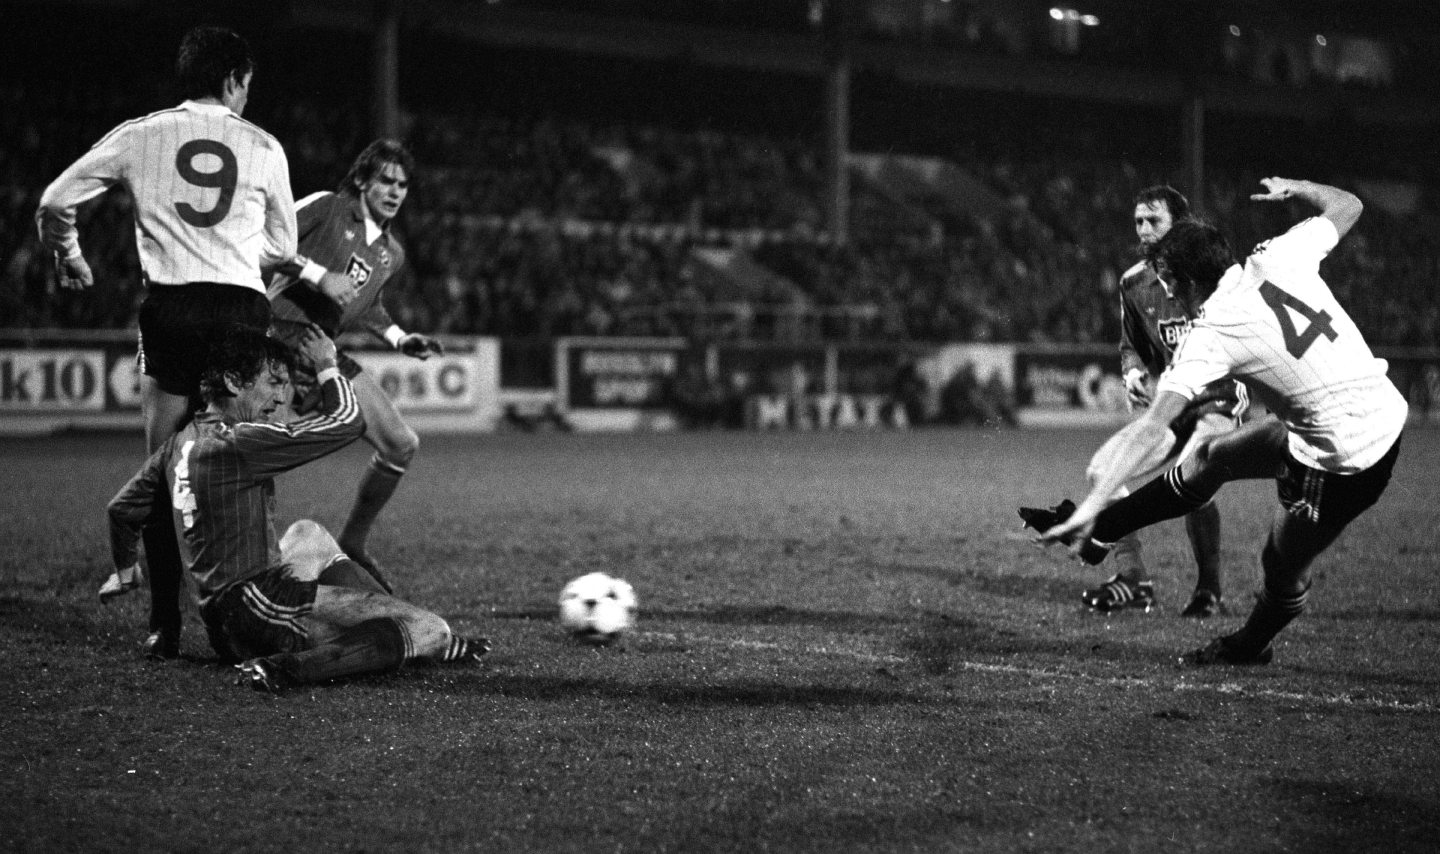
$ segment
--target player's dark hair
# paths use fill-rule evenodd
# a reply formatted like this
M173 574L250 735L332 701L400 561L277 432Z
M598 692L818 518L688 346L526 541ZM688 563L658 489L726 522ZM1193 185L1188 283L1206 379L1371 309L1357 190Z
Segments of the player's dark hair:
M192 29L183 37L176 62L176 74L181 96L187 99L222 98L226 80L232 77L238 82L255 69L255 62L249 46L243 37L226 27L200 26Z
M216 335L208 347L206 362L201 375L201 398L206 404L233 395L226 386L227 377L235 385L244 385L254 381L267 367L282 365L292 372L295 367L295 358L290 348L277 339L270 337L265 331L238 324L230 324Z
M1206 300L1215 290L1222 276L1236 261L1227 240L1217 228L1197 220L1187 219L1178 222L1148 251L1149 259L1173 286L1178 297L1189 305L1198 305Z
M1142 189L1136 194L1135 201L1136 206L1143 204L1150 205L1163 202L1167 207L1174 222L1189 217L1190 213L1190 205L1187 198L1176 189L1168 185L1154 185Z
M412 155L402 143L394 139L382 138L372 142L359 154L338 188L338 192L358 197L362 187L380 173L386 164L395 164L404 169L407 178L414 173L414 160Z

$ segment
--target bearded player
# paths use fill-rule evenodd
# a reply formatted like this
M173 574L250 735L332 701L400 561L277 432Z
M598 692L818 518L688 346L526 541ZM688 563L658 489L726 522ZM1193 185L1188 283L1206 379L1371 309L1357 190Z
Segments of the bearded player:
M1120 284L1122 321L1121 364L1130 409L1142 410L1150 405L1152 384L1170 364L1175 349L1189 330L1192 321L1185 308L1147 262L1142 260L1124 274ZM1248 396L1242 384L1227 379L1214 384L1193 400L1152 457L1139 467L1146 479L1161 465L1172 464L1200 441L1234 430L1248 405ZM1198 569L1196 588L1181 616L1206 618L1219 612L1222 594L1220 558L1221 522L1218 509L1212 500L1185 516L1186 528ZM1116 543L1112 553L1117 572L1100 587L1084 590L1081 598L1089 608L1103 613L1131 607L1149 611L1155 601L1154 586L1142 557L1139 535L1131 532ZM1172 187L1159 185L1143 189L1135 196L1134 223L1142 254L1148 252L1176 223L1190 216L1188 199ZM1093 484L1100 472L1112 467L1117 445L1113 440L1100 448L1090 462L1087 475Z
M404 263L405 254L390 228L407 196L413 168L413 155L397 141L379 138L361 151L336 192L320 192L296 203L300 254L277 269L268 289L273 313L271 334L294 346L312 322L333 338L345 332L365 330L408 356L423 360L444 351L439 342L424 334L404 332L392 319L380 300L383 287ZM375 451L358 488L355 501L338 540L343 551L372 574L387 591L392 589L368 550L367 542L377 516L389 501L417 451L420 440L376 381L342 351L337 364L354 387L366 425L364 437ZM354 298L343 304L311 285L329 271L345 272L354 282ZM311 384L302 376L297 385Z

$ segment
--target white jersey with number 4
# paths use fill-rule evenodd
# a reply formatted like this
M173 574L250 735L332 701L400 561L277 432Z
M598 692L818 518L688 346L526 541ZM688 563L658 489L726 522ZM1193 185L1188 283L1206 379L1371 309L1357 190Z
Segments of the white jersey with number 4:
M141 265L149 282L160 284L212 282L244 286L265 292L260 268L291 259L296 250L297 227L287 159L278 140L222 105L186 101L178 106L120 124L60 175L43 193L37 219L43 244L67 258L80 254L75 224L76 207L119 182L129 191L135 203L137 240Z
M1212 381L1227 376L1239 379L1288 427L1290 452L1300 461L1314 468L1337 473L1355 473L1369 468L1387 452L1403 430L1408 414L1408 404L1387 377L1387 362L1374 356L1354 323L1319 275L1319 263L1340 240L1333 222L1323 217L1312 217L1259 246L1243 265L1228 269L1179 348L1156 388L1191 398Z

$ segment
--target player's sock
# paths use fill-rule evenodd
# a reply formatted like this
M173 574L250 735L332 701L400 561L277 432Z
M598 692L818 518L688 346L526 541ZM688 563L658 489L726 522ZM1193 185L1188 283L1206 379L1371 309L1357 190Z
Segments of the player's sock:
M1262 590L1252 611L1244 626L1227 638L1231 646L1257 655L1293 620L1305 610L1309 590L1308 585L1305 590L1293 595L1278 595L1267 589Z
M1201 494L1184 483L1178 466L1139 487L1129 495L1104 509L1098 516L1091 538L1102 543L1114 543L1127 534L1164 520L1181 517L1193 511L1210 500L1214 493Z
M448 646L434 659L444 663L476 661L490 650L490 641L486 638L465 638L452 633Z
M366 545L372 527L380 512L394 494L406 470L382 459L377 453L372 458L358 487L356 499L338 541L344 551L352 557L359 559L367 558Z
M359 589L368 592L389 593L373 575L352 559L342 555L335 558L321 571L317 579L320 584Z
M328 642L298 653L285 653L272 656L266 659L278 668L290 683L308 683L325 681L363 674L389 672L399 669L407 656L408 638L404 625L392 618L377 618L362 622L347 629Z
M1221 520L1218 508L1213 500L1185 517L1187 532L1197 564L1197 576L1196 589L1209 591L1218 598L1222 596L1222 585L1220 557Z

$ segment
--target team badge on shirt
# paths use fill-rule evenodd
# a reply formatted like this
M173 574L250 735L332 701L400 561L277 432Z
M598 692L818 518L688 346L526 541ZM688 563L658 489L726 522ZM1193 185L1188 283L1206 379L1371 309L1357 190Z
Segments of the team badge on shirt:
M1189 331L1192 322L1187 318L1180 317L1161 320L1158 324L1160 339L1169 350L1173 351Z
M378 251L379 260L383 265L388 267L390 264L390 256L387 249L382 246Z
M358 256L352 254L346 266L346 271L355 281L359 285L363 286L368 280L372 272L371 266Z

